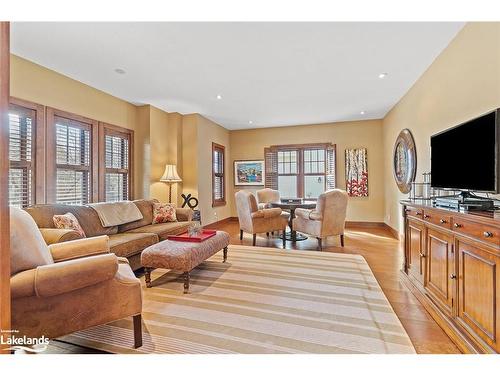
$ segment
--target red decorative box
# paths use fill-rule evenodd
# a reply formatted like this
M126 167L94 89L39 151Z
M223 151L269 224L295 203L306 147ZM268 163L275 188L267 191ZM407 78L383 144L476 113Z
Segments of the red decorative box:
M213 230L203 229L201 234L197 236L192 236L190 237L187 231L181 234L177 235L173 235L167 236L168 240L187 242L202 242L206 240L211 237L215 236L217 230Z

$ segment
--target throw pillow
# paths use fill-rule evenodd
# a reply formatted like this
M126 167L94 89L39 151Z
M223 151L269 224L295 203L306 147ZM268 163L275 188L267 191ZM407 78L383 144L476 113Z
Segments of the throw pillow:
M177 221L175 205L170 203L158 203L156 201L153 205L153 219L152 224L156 224L168 222L175 222Z
M76 231L80 234L82 238L86 237L85 233L83 229L79 223L77 218L71 213L67 212L69 213L67 213L63 215L54 215L53 217L53 221L56 228L61 229L71 229Z
M10 207L10 253L11 275L27 270L53 263L53 259L51 254L37 225L31 215L25 211L16 207Z

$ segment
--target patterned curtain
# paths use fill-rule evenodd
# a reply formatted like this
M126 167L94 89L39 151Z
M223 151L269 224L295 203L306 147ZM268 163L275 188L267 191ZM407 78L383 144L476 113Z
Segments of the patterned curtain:
M348 195L352 197L368 197L368 182L367 159L367 151L365 147L360 149L346 149L345 152L346 178L346 187Z

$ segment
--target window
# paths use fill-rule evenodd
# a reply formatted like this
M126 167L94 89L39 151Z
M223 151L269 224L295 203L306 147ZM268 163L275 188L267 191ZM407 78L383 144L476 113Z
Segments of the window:
M10 102L8 115L9 123L9 182L8 186L9 192L9 204L21 208L26 207L34 203L36 194L35 183L37 170L35 166L36 156L36 143L37 129L39 126L43 134L43 107L37 105L33 103L27 102L12 98Z
M101 150L105 151L100 153L100 166L101 170L100 177L100 199L109 202L132 199L131 186L132 188L132 175L131 171L133 143L133 131L123 128L103 123L100 123L100 134Z
M297 150L285 150L281 151L278 151L278 185L281 197L298 197L298 181L299 177L298 158L299 154Z
M308 144L304 145L290 145L274 146L265 149L266 179L266 186L280 191L280 196L287 198L302 197L300 198L316 199L323 191L335 188L335 146L330 144Z
M212 142L212 207L224 205L226 204L225 195L225 150L224 146Z
M95 201L95 184L97 179L96 172L92 167L98 163L95 162L97 147L93 144L96 142L97 122L83 117L48 108L47 113L47 142L48 146L47 163L48 201L65 204L82 205Z

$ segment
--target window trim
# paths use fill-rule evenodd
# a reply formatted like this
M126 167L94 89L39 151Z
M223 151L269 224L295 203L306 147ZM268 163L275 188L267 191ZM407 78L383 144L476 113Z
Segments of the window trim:
M98 161L99 169L99 202L105 202L106 195L105 186L105 175L108 169L105 164L105 153L106 149L105 144L105 135L115 135L123 138L124 136L128 139L129 143L128 168L127 172L128 176L127 180L129 196L128 200L134 200L134 162L133 164L134 156L134 132L133 130L104 122L98 122L99 130L98 136L99 142L99 163Z
M312 175L319 175L319 173L304 173L304 150L321 149L325 149L325 171L323 174L325 177L325 190L327 186L327 176L329 175L327 171L327 155L326 153L328 149L332 149L334 154L334 159L336 164L336 145L331 143L309 143L305 144L297 144L277 145L273 145L264 150L265 154L267 150L276 153L276 159L279 151L298 151L297 156L297 174L280 174L276 170L276 184L280 176L285 176L289 175L297 176L297 196L304 198L305 176ZM337 182L337 169L335 164L334 167L334 181ZM310 200L315 200L318 198L306 198ZM276 163L280 163L277 160ZM267 171L267 165L266 167L266 173Z
M32 157L33 159L31 163L33 170L31 191L32 189L32 204L38 204L45 203L46 196L45 171L45 135L46 131L45 110L45 106L37 103L17 98L11 96L9 100L9 112L10 110L10 105L12 105L26 108L35 112L35 127L33 128L32 145ZM9 162L9 170L10 168L10 160Z
M99 158L99 146L98 121L83 116L60 110L50 107L46 107L46 142L47 146L46 159L46 199L47 203L56 203L57 198L56 195L56 175L57 171L56 156L56 143L55 116L84 123L89 128L91 140L90 141L90 163L89 167L90 177L90 191L89 202L98 202L99 188L98 184L99 176L98 168ZM73 168L69 165L69 169L82 169L77 166Z
M226 206L226 167L225 165L226 163L225 146L212 142L212 156L211 161L212 161L211 165L212 173L212 207ZM223 197L222 199L215 199L215 177L222 177L223 184L222 182L223 187L222 191ZM214 169L214 154L216 151L222 153L222 173L216 173Z

